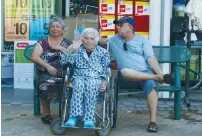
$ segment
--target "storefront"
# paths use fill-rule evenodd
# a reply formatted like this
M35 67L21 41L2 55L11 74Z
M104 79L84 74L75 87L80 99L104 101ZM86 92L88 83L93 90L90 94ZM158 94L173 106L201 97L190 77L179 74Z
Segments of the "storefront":
M183 10L182 10L185 5L185 0L180 0L166 1L167 5L162 6L162 1L159 8L158 3L151 3L150 0L1 0L2 4L5 7L1 9L3 13L2 15L3 25L1 49L1 61L2 87L13 87L15 82L27 83L25 81L29 82L29 78L22 76L23 72L19 73L14 71L15 66L18 63L31 63L24 60L23 49L16 47L15 43L24 41L35 42L42 37L48 36L48 24L51 15L55 14L63 18L66 26L64 34L64 37L72 39L76 38L81 32L82 28L91 27L101 29L101 37L110 37L116 33L116 28L111 21L126 15L135 18L137 26L136 27L136 34L148 37L151 42L152 37L155 37L154 42L152 40L152 44L157 45L170 45L170 22L168 22L172 16L184 16ZM197 58L199 57L194 55L191 60L191 68L197 69L197 65L202 61ZM165 66L164 69L168 68L164 73L169 73L169 66ZM150 15L158 10L158 13L155 17ZM192 54L198 54L198 50L193 50ZM163 39L167 39L167 43L164 43ZM178 3L174 7L172 3ZM172 13L172 7L176 10ZM195 78L194 75L191 74L191 78ZM29 71L29 76L33 75ZM169 11L164 10L166 7ZM156 18L151 21L152 17ZM184 73L182 70L183 77L184 79ZM168 8L169 3L171 8ZM169 12L172 14L166 14ZM164 35L166 31L167 35ZM18 76L14 75L18 73ZM18 62L15 63L16 59ZM16 82L14 79L15 76Z

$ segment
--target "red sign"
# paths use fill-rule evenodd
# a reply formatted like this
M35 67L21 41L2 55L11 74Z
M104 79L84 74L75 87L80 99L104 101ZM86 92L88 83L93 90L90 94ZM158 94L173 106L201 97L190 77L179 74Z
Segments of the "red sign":
M120 7L120 12L125 12L126 6L124 5L120 5L119 9Z
M29 43L17 43L17 47L20 48L25 48L29 46Z
M143 6L137 6L137 13L143 13Z
M107 12L108 10L108 5L106 4L101 4L101 11L103 12Z
M107 20L101 20L101 26L103 27L107 27L108 25L108 24Z

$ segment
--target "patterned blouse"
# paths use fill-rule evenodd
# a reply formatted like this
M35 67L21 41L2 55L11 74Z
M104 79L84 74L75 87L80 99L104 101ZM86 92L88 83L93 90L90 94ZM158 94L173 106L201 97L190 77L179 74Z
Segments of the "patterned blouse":
M66 64L68 63L73 64L74 70L73 77L72 77L73 79L77 77L90 78L100 78L107 79L108 73L109 75L109 71L110 57L109 52L105 49L97 45L90 56L88 56L86 50L82 44L81 46L77 51L76 53L72 54L65 54L61 55L61 62L62 64Z

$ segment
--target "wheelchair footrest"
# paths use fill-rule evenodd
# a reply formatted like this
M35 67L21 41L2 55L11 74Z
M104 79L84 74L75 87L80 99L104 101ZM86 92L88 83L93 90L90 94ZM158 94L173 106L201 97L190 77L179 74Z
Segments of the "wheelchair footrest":
M71 128L80 129L78 128L83 129L81 128L86 129L99 130L103 129L100 127L89 128L83 127L70 127L63 125L60 126L66 128Z

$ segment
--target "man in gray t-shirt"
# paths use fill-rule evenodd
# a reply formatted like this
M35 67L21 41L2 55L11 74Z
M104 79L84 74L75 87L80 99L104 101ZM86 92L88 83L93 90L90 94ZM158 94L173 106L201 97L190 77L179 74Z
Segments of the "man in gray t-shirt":
M149 107L150 113L150 122L148 128L148 132L156 132L158 131L158 127L156 123L156 117L158 100L157 89L157 82L161 83L165 82L165 78L170 76L168 75L163 75L163 74L155 57L153 51L152 46L151 46L146 38L141 36L136 36L135 33L135 20L130 17L124 16L126 17L123 17L118 20L114 20L114 24L118 24L117 25L118 34L113 36L110 38L106 40L101 38L100 40L100 44L102 45L107 43L108 40L109 44L109 49L112 54L116 60L118 65L118 69L121 73L122 76L127 80L135 81L141 86L144 91L147 98L147 102Z

